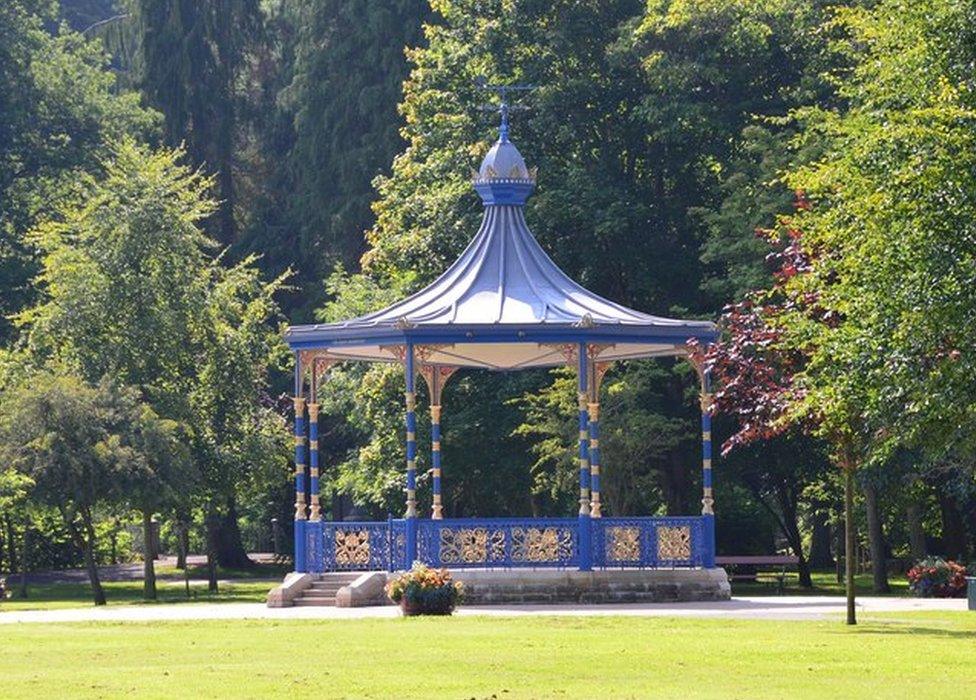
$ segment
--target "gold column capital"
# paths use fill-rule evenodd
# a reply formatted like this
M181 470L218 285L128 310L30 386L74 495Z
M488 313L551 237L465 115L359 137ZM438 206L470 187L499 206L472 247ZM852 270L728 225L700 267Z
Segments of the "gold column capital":
M301 413L303 410L305 405L305 401L304 397L293 397L294 411L297 413Z
M600 402L592 402L588 404L589 415L591 419L595 421L599 420L600 406Z
M317 422L319 414L320 406L318 403L308 403L309 420L312 422Z
M441 405L437 404L432 404L430 407L431 416L431 420L436 423L440 423L441 419L442 411Z

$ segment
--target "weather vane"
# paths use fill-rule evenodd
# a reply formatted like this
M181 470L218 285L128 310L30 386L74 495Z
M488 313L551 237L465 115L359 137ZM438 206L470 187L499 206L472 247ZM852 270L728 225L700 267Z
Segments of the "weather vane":
M487 106L483 108L499 112L501 116L501 122L499 133L501 141L507 141L509 129L509 112L514 109L524 108L518 105L510 105L509 98L509 93L529 92L538 86L523 84L489 84L485 76L480 76L475 80L475 84L478 88L496 92L500 98L500 104L497 108L493 106Z

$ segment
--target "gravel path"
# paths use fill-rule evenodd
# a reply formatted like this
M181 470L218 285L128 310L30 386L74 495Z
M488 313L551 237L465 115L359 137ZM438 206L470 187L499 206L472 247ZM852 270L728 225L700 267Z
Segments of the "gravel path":
M461 607L456 614L467 616L521 616L544 615L573 616L627 616L794 620L835 618L844 615L844 598L804 596L756 597L735 597L730 601L714 602L606 605L541 605ZM95 621L132 622L196 620L394 618L399 616L398 608L391 606L358 608L304 607L272 609L258 603L189 604L92 607L36 611L0 611L0 624L87 622ZM960 600L871 597L858 598L858 610L863 613L882 613L928 611L966 611L966 600Z

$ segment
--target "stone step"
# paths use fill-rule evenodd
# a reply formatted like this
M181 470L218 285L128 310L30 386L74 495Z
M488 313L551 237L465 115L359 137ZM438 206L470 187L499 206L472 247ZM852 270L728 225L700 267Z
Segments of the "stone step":
M294 605L299 606L335 606L335 596L314 596L304 595L294 600Z

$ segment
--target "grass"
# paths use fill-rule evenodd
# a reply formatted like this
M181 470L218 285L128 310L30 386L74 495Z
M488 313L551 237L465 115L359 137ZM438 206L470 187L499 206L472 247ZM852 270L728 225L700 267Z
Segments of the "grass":
M242 570L219 569L220 589L217 594L210 594L206 589L206 570L204 566L190 567L191 597L186 596L181 572L172 567L157 567L157 575L161 577L157 583L158 601L143 601L141 581L103 582L109 605L138 604L172 604L202 602L264 602L269 591L282 580L286 572L284 566L271 564L258 564L251 568ZM11 598L0 603L0 617L6 611L83 607L91 605L91 589L87 583L60 583L56 584L31 584L28 599ZM795 575L787 583L784 595L844 595L843 584L837 584L833 572L814 572L814 589L799 588ZM763 583L733 582L733 595L777 595L775 585ZM858 595L872 595L870 573L857 577ZM892 595L908 595L906 579L891 577Z
M157 581L158 600L154 601L143 601L142 581L102 582L109 605L158 604L167 604L201 602L263 602L271 588L279 583L280 579L262 581L245 579L220 582L218 594L212 594L207 591L206 581L191 582L191 597L187 598L183 582L165 580ZM58 583L54 584L31 584L28 589L28 599L10 598L0 603L0 617L6 612L18 610L36 610L87 607L92 605L91 587L86 583Z
M788 573L783 591L783 595L834 595L843 596L845 591L843 582L837 583L835 571L816 571L811 574L814 586L810 589L799 587L797 573ZM873 578L869 572L855 576L856 595L880 595L903 596L909 595L908 581L904 575L889 575L890 594L878 594L873 592ZM733 581L732 586L733 595L775 595L777 592L775 583Z
M850 629L838 621L798 622L648 618L473 617L315 621L225 621L154 623L27 624L0 627L4 653L0 657L0 696L92 697L487 698L754 698L813 697L892 698L930 695L935 687L947 689L953 697L976 697L976 614L961 612L873 617Z

